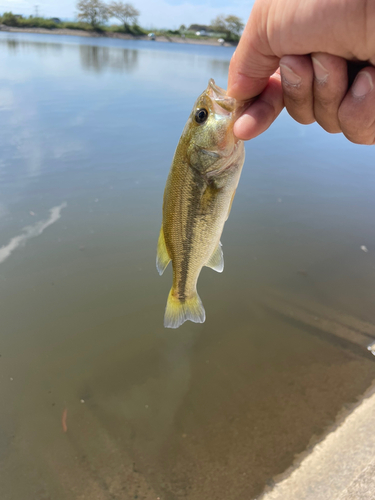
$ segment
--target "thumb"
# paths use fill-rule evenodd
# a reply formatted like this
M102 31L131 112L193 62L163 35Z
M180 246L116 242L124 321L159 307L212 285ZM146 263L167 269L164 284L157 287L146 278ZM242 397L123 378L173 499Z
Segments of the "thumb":
M228 89L227 94L239 100L247 100L260 94L266 87L270 76L273 75L279 66L279 58L273 52L269 44L267 37L263 37L261 34L266 34L267 30L259 25L259 16L253 11L250 17L234 54L230 63L228 79ZM266 6L267 0L262 0L262 7L266 12ZM266 20L267 16L263 14L262 18Z

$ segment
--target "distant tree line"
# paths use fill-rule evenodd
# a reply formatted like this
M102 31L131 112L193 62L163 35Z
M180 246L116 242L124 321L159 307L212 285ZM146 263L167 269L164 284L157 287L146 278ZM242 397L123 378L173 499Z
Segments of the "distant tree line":
M46 19L42 17L35 17L31 16L25 19L22 15L16 15L11 12L5 12L0 18L0 23L8 26L15 27L39 27L49 29L60 27L69 23L60 24L60 20L56 18L54 20L50 19Z
M221 32L225 34L229 37L239 38L240 35L244 27L244 25L239 17L232 15L225 16L223 15L218 15L211 23L211 29L216 32Z
M38 27L50 29L59 28L78 29L89 30L123 32L135 35L144 35L150 32L139 27L137 23L140 12L132 4L124 2L120 0L113 0L106 4L103 0L78 0L76 5L78 22L62 22L57 18L45 19L47 18L30 16L26 19L21 15L16 15L11 12L5 12L0 18L0 23L10 26L27 27ZM187 28L182 24L178 30L155 30L155 35L174 35L192 38L200 36L219 36L230 42L236 43L239 39L244 25L239 17L232 15L220 15L211 21L211 25L193 24ZM117 25L105 26L110 18L115 18L122 22L122 26Z
M140 12L132 4L119 1L112 1L111 3L107 4L100 0L80 0L77 2L78 18L79 19L88 23L94 28L97 28L107 22L109 18L115 18L119 20L123 23L125 31L129 31L130 25L136 25Z
M111 18L117 18L123 25L121 31L137 35L148 33L137 26L137 21L140 13L132 4L119 1L113 1L107 4L100 0L79 0L77 3L77 17L79 22L62 22L57 18L45 19L47 18L30 16L28 18L8 12L5 12L0 18L0 23L10 26L17 27L38 27L50 29L57 28L84 29L92 29L99 30L103 29L103 25ZM110 31L120 31L115 25Z
M219 15L213 20L212 20L210 25L194 24L190 25L187 29L184 25L179 26L181 32L185 31L205 33L210 34L215 33L222 34L228 41L231 40L233 41L238 40L244 27L244 24L240 18L236 16L232 15Z

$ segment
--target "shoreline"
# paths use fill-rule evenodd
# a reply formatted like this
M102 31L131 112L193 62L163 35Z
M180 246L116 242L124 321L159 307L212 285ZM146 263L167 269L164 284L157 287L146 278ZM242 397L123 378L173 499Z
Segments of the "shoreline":
M51 29L41 28L28 28L12 27L5 25L0 25L0 32L23 33L45 34L77 36L85 37L104 38L110 38L128 40L140 40L153 42L190 44L199 45L221 46L232 47L235 45L227 42L222 44L217 41L217 39L197 39L183 38L176 36L171 36L165 35L155 36L155 40L150 40L147 35L138 36L113 32L103 32L80 30L61 28L63 29L55 28Z

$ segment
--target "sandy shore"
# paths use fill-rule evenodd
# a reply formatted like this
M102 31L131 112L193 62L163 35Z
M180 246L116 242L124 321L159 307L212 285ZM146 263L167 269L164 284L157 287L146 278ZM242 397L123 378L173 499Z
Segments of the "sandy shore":
M34 28L28 28L10 27L2 24L0 27L0 31L24 33L49 34L58 35L67 35L87 37L99 37L120 39L129 40L144 40L151 41L147 36L134 36L130 34L127 34L108 32L99 33L95 31L91 31L70 29L56 29ZM190 44L210 45L217 46L223 45L215 38L207 38L197 39L183 38L176 36L155 36L155 42L168 42ZM223 46L232 46L232 44L225 42Z

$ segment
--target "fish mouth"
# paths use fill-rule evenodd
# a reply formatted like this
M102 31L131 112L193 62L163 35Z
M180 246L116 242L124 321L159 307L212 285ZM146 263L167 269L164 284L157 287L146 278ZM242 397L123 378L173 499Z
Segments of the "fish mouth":
M213 106L215 110L219 115L224 116L230 117L235 122L242 114L246 108L247 108L258 99L259 95L245 101L238 101L234 98L228 96L225 90L218 86L212 78L208 81L208 86L206 92L213 102Z
M217 85L216 85L214 80L211 78L208 83L207 91L207 95L213 100L214 106L219 113L223 115L229 115L235 110L237 106L237 102L234 98L227 96L226 91Z
M211 78L208 83L208 89L211 89L212 93L219 98L227 97L226 96L226 91L217 85L216 84L213 78Z

